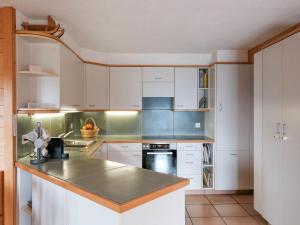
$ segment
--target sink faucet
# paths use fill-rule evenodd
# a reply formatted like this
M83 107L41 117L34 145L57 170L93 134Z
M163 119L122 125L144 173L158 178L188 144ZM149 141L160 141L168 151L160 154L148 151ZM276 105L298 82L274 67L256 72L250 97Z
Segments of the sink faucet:
M72 130L66 133L63 133L58 136L60 138L65 139L70 136L70 135L74 133L74 131Z

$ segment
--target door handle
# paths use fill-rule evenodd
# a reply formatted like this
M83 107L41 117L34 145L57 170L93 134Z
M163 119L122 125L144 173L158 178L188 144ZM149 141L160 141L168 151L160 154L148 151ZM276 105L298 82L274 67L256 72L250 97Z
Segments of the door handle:
M286 130L287 126L284 122L282 125L282 140L285 141L288 139L287 137L287 133Z
M275 139L277 139L281 137L281 135L280 128L281 124L282 123L278 122L276 124L276 132L274 136Z
M219 112L222 112L223 108L223 107L222 103L219 103Z

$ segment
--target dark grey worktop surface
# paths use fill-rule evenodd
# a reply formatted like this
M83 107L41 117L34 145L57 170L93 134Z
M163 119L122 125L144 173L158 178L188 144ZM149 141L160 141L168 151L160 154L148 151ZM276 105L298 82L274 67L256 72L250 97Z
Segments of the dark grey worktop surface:
M171 185L184 181L185 179L169 175L159 173L114 162L105 160L90 158L86 156L83 152L74 151L70 151L70 158L66 160L53 159L43 164L35 165L30 164L30 158L26 157L18 160L18 162L30 168L36 169L40 172L64 181L72 185L80 188L88 192L112 201L119 204L124 204L130 201L154 192Z

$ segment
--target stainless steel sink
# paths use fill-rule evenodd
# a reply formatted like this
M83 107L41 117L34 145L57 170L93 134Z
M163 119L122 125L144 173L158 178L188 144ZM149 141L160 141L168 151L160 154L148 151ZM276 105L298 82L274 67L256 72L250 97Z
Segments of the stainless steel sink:
M95 143L95 141L91 140L64 140L64 146L67 147L89 147L91 145Z

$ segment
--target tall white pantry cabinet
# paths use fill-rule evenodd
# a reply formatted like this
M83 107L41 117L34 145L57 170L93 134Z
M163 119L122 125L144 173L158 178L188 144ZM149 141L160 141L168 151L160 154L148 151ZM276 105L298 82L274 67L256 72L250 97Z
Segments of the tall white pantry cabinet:
M299 225L300 177L300 88L300 33L298 33L282 41L263 50L255 55L254 68L254 148L255 165L254 163L255 174L254 179L255 198L254 206L271 225Z
M215 190L246 190L251 189L251 147L250 143L251 137L251 97L251 84L252 80L251 75L251 65L247 64L218 64L215 66L216 86L216 120L215 124L216 128L216 153L216 167Z

